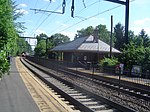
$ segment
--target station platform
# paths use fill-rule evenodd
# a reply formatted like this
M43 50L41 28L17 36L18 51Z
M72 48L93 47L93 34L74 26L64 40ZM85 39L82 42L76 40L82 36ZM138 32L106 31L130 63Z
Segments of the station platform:
M10 71L10 75L5 75L0 81L0 112L40 112L39 108L38 107L32 98L25 85L20 76L18 71L16 67L15 60L15 58L12 58Z
M0 112L79 112L78 110L74 109L75 108L71 105L69 105L65 100L64 102L64 98L61 98L59 94L57 96L57 93L48 86L41 81L41 80L36 77L36 75L31 72L24 66L19 57L15 57L17 58L12 58L10 71L10 75L4 75L4 76L0 81Z

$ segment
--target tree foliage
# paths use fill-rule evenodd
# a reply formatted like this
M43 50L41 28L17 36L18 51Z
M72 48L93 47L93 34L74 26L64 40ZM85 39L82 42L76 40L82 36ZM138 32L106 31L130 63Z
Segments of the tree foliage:
M102 24L98 25L97 27L99 31L98 35L99 39L103 41L108 44L110 43L110 33L107 28L106 25L100 25ZM113 40L114 42L114 37ZM114 43L113 42L113 44L114 44Z
M11 0L0 0L0 72L3 73L7 72L9 67L8 65L10 64L7 62L7 54L8 50L7 49L10 42L13 38L16 38L16 32L13 20L13 17L12 12L13 14L12 4Z
M34 50L35 52L35 56L37 56L41 57L45 56L46 50L46 41L44 40L40 40Z
M0 79L4 73L7 72L8 72L9 68L9 63L7 59L6 58L6 52L2 50L0 52Z
M60 44L70 41L69 37L62 34L58 33L55 34L50 37L49 37L45 34L41 33L43 34L41 34L36 37L37 39L37 45L34 50L35 52L35 56L43 57L47 55L46 52L47 49L46 48L46 40L47 42L47 48L49 49L50 49Z
M108 45L110 42L110 32L107 30L106 25L99 24L101 25L96 26L96 28L95 28L91 26L88 27L84 29L83 27L82 29L77 31L77 33L75 37L75 39L87 36L91 35L95 35L93 34L95 29L97 28L98 30L98 38L103 41L107 43ZM113 40L114 41L114 38L113 36ZM113 42L113 44L115 43Z
M93 34L94 28L91 26L88 27L84 29L83 27L81 30L77 30L77 34L76 34L74 39L80 38L83 37L88 36Z
M70 38L69 37L64 35L60 33L55 33L57 34L52 35L49 40L53 43L53 47L57 46L57 45L65 43L70 41Z
M121 23L117 23L119 24L115 25L114 31L115 41L115 46L114 47L119 50L122 50L120 49L124 48L124 46L126 42L125 35L124 37L125 30L124 32L124 27Z
M144 71L146 70L150 70L149 65L150 67L150 45L149 43L150 39L143 29L142 29L140 33L139 34L139 35L134 36L131 38L130 39L130 43L126 45L125 46L123 50L122 56L121 58L122 62L126 62L126 64L127 66L125 67L131 69L132 67L132 65L138 65L142 66Z
M28 42L24 40L26 39L22 38L18 38L17 41L17 55L19 55L24 52L27 53L32 53L32 49Z
M19 46L17 46L17 41L19 29L20 31L22 30L21 26L22 26L23 28L22 23L18 23L21 25L19 26L17 27L16 25L18 22L16 22L16 19L22 15L18 13L16 13L16 10L19 10L17 9L16 8L15 2L12 2L12 0L0 0L0 72L3 73L7 72L9 68L9 63L7 59L8 56L11 55L13 56L16 55Z
M117 58L113 57L114 58L105 58L101 60L100 61L100 65L106 67L107 66L108 67L112 67L116 66L119 62Z

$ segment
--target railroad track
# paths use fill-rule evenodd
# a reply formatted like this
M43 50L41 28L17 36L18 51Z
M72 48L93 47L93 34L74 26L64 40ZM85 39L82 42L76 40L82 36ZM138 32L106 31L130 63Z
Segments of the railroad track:
M44 81L46 84L50 86L62 96L82 110L88 112L111 112L118 111L133 112L136 110L131 109L109 100L109 99L103 97L95 94L89 91L85 90L79 86L73 84L59 77L65 77L62 75L60 73L58 78L56 75L53 74L58 74L58 71L55 71L55 72L49 69L45 70L44 71L42 66L38 67L40 70L36 70L38 69L33 67L34 66L29 65L29 63L26 63L26 66L28 66L28 68L32 68L32 72L38 71L38 73L36 73L40 79ZM40 74L43 74L43 72L41 73L41 70L45 72L46 73L51 75L38 75ZM51 78L50 80L50 76L56 77L54 78L56 79ZM58 87L54 87L55 84ZM53 82L53 84L51 83L49 82ZM50 73L51 71L51 74Z
M138 98L143 99L146 101L150 101L150 92L149 88L150 86L144 86L144 85L131 82L122 80L119 83L119 80L114 78L110 78L102 76L94 75L89 74L91 73L86 73L71 69L69 69L61 65L56 64L58 63L54 63L50 65L53 65L48 67L50 67L50 68L66 74L70 74L80 78L83 78L87 80L92 81L90 80L94 81L94 82L102 85L119 91L120 92L122 92Z
M146 90L142 88L132 87L130 84L130 87L128 83L128 85L124 85L120 84L119 86L119 82L116 81L114 82L102 79L101 80L99 76L91 76L91 74L89 75L85 73L83 73L73 70L62 68L60 67L56 69L58 70L58 71L66 74L70 74L76 76L74 77L78 77L89 81L93 81L94 83L102 85L106 87L111 88L118 91L118 95L121 92L131 95L144 100L146 101L150 101L150 94L149 89ZM110 78L109 80L111 80Z
M115 90L119 93L121 92L135 97L138 98L142 99L148 102L150 101L150 93L149 86L145 86L143 85L130 82L122 80L119 83L119 80L117 79L105 77L96 75L92 75L88 73L81 72L76 70L69 69L61 65L58 65L57 63L53 63L50 65L51 64L47 65L52 69L60 72L66 74L74 75L76 77L82 78L86 80L92 81L98 84L100 84L106 87L111 88ZM48 62L50 63L52 62Z
M39 108L41 112L63 112L61 111L66 112L73 112L75 111L68 106L70 105L67 105L58 98L59 97L55 95L56 93L54 92L52 93L53 90L50 88L46 87L46 85L44 84L36 77L26 68L25 68L18 58L16 58L16 65L20 74L20 75L22 78L28 90L35 102ZM81 111L77 111L75 112L79 112Z

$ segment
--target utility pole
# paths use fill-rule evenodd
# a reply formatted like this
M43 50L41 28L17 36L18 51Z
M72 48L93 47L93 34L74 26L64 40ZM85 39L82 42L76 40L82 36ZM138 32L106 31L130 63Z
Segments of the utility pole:
M124 1L118 0L104 0L107 1L119 4L124 5L125 5L126 10L125 15L125 32L126 44L128 44L128 39L129 41L128 37L128 33L129 23L129 0Z
M113 16L111 14L111 30L110 43L110 58L112 58L112 38L113 26Z

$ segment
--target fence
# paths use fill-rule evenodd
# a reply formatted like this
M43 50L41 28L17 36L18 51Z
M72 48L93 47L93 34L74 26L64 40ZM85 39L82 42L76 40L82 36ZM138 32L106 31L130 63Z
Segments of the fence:
M43 58L28 57L26 58L36 63L46 67L66 67L74 69L78 71L91 73L92 74L96 74L107 77L111 77L122 80L133 82L139 84L145 85L146 86L150 86L150 72L148 71L144 73L139 74L135 73L133 71L131 75L131 70L129 70L123 71L123 74L120 74L120 71L117 71L115 67L108 67L100 66L95 63L88 63L86 64L85 62L82 66L82 64L78 62L74 63L65 61L60 61L47 59ZM132 75L132 74L136 74L137 75Z

